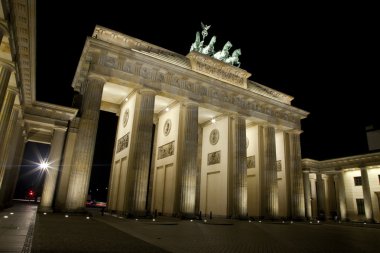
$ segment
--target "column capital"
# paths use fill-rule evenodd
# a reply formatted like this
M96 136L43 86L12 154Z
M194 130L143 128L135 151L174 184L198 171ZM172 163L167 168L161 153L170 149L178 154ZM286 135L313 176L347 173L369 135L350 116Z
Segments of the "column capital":
M7 91L13 94L18 95L19 93L18 89L14 87L9 87L8 86Z
M5 59L0 59L0 66L4 67L6 69L10 72L11 72L15 71L15 68L13 63Z
M289 134L294 134L299 135L304 132L302 131L304 130L298 129L291 129L293 130L284 131Z
M233 113L229 113L228 116L234 119L240 119L238 118L243 119L245 120L247 117L241 114L234 112Z
M156 95L156 91L155 91L151 89L146 88L142 88L137 91L137 92L142 95Z
M199 107L199 103L196 102L191 100L186 100L180 103L185 106L190 106Z
M93 84L102 84L106 83L106 79L104 77L97 75L89 75L87 78L87 82Z
M62 127L58 126L55 126L54 129L54 131L61 132L66 132L67 131L67 127L63 127L62 125Z

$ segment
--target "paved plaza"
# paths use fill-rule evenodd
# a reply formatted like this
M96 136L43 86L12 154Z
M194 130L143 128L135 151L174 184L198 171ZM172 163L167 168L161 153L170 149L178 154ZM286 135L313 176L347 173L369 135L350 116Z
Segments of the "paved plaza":
M297 222L293 223L246 221L214 219L210 221L194 221L163 218L158 218L154 221L150 219L126 219L106 214L102 216L99 209L92 209L88 218L82 215L72 215L66 218L64 214L46 214L36 213L37 206L26 203L19 203L9 209L1 211L0 230L0 252L219 252L309 252L378 252L380 245L380 224L353 224L315 223Z

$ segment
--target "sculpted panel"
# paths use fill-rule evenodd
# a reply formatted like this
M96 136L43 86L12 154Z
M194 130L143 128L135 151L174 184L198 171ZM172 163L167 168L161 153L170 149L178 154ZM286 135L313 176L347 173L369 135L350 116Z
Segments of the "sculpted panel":
M158 153L157 160L159 160L165 158L174 154L174 141L169 143L168 143L159 147L158 148Z
M127 134L122 137L118 140L117 145L116 153L118 153L128 147L129 141L129 131Z
M211 165L215 164L220 163L220 152L222 151L215 151L217 152L209 153L208 156L207 165Z

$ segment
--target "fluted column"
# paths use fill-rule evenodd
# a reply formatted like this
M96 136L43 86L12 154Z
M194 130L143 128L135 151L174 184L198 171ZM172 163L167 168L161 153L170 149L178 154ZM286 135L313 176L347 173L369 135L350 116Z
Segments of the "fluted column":
M361 173L362 181L362 185L364 201L365 211L366 219L369 221L373 221L373 211L371 195L369 180L368 176L368 172L366 167L363 167L360 169Z
M247 157L246 146L246 122L245 118L239 115L232 115L231 118L231 149L232 153L230 157L232 161L230 171L231 169L231 186L230 188L232 192L231 197L230 203L231 209L231 214L233 218L241 218L247 216L247 170L246 161Z
M337 183L338 197L338 203L340 218L342 220L346 220L347 218L347 211L346 196L344 178L344 171L339 171L336 178Z
M277 176L276 157L275 134L275 129L270 126L263 126L261 129L261 149L262 169L260 173L261 187L261 210L262 215L268 218L273 218L278 216L278 191Z
M66 203L66 209L69 211L78 211L85 207L85 203L88 192L89 183L96 138L102 93L103 92L104 80L96 78L89 78L82 88L84 95L81 111L81 116L76 143L74 149L72 161L72 168L68 188Z
M317 195L318 213L318 217L321 218L325 218L326 216L325 196L325 186L323 178L321 173L318 173L317 176Z
M19 109L15 106L12 111L10 119L9 124L4 141L1 145L5 147L0 155L0 182L0 207L4 205L6 192L10 185L11 181L12 169L13 165L7 163L9 156L14 154L10 153L10 152L15 144L16 143L12 143L12 138L14 137L14 133L16 129L18 116L19 114Z
M178 168L180 188L179 199L179 211L182 216L186 217L190 217L194 216L195 212L196 184L197 162L198 134L198 104L191 102L186 102L181 104L180 110L179 129L179 139L177 156L178 158Z
M295 218L301 219L305 217L305 210L304 193L303 182L302 169L301 158L300 137L300 133L287 133L288 139L288 152L287 152L290 176L291 201L291 205L292 217Z
M305 210L306 218L310 220L312 218L311 201L311 187L309 178L309 174L310 174L308 170L304 170L303 173L303 180L304 192Z
M4 105L1 111L0 116L0 164L4 163L5 162L4 153L5 153L7 148L6 145L4 145L7 132L7 129L10 121L12 110L17 92L15 89L11 88L12 89L8 89L7 94ZM1 181L0 183L0 188L1 186Z
M316 179L314 178L310 178L310 182L311 198L311 208L312 218L314 218L318 216L317 198L316 185Z
M9 66L5 65L3 65L1 66L0 77L0 113L2 110L5 99L7 89L8 85L12 70Z
M49 166L46 172L41 201L40 207L40 211L52 211L52 206L54 194L56 187L58 174L60 169L60 165L62 156L62 152L64 144L66 132L66 128L56 128L54 130L48 161Z
M81 118L77 117L69 122L69 124L66 135L63 154L62 158L61 167L58 178L56 195L54 202L54 209L61 211L65 209L68 189L72 167L72 162L73 154L75 147L76 139L78 131L80 119Z
M129 157L127 177L127 187L126 198L128 199L126 208L125 208L128 214L138 216L146 214L146 204L148 187L149 169L151 146L154 108L155 92L148 89L142 89L137 92L135 106L131 138L131 143Z
M6 162L12 166L9 187L5 195L5 203L11 203L15 190L19 175L19 172L24 152L24 151L26 140L25 136L23 134L23 125L22 120L19 119L16 125L16 129L13 137L12 140L15 144L10 151L10 153L14 155L8 159L9 162Z

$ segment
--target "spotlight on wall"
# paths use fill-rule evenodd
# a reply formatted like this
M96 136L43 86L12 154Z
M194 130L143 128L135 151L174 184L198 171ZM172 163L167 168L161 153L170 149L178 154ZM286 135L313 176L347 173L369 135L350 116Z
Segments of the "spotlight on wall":
M216 121L213 117L211 121L212 124L216 123Z

